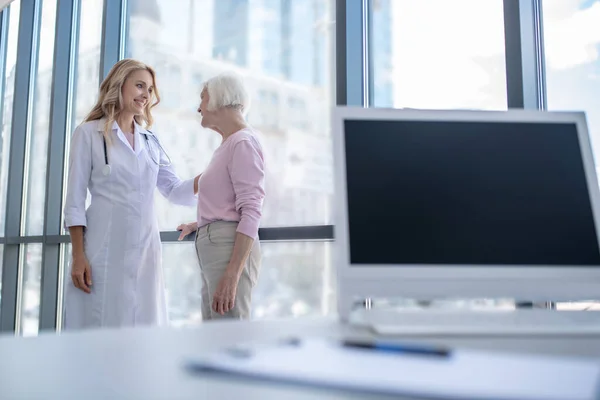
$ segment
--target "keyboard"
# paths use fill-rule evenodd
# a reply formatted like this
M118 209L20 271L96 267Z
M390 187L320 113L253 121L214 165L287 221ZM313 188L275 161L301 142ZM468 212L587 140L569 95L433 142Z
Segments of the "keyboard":
M400 310L384 308L382 309L361 309L354 312L350 319L350 324L365 326L371 329L376 333L382 335L535 335L546 335L577 334L581 335L600 334L600 312L592 311L565 311L530 309L506 310L421 309Z

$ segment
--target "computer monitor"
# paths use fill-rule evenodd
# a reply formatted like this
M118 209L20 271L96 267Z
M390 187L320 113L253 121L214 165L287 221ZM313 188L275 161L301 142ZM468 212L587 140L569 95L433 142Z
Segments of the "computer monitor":
M333 131L336 187L335 262L338 278L338 310L341 318L346 319L354 302L359 299L401 297L420 299L459 298L512 298L535 301L561 301L596 298L600 295L599 188L584 114L519 110L499 111L438 111L336 107L333 113Z

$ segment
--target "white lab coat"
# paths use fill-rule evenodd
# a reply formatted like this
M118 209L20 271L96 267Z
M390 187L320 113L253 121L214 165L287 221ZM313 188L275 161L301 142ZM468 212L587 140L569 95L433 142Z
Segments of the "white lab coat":
M149 325L160 325L167 322L167 315L164 282L161 264L161 245L154 203L155 187L170 201L176 204L194 206L198 200L193 192L193 178L182 182L176 175L172 167L160 167L152 160L149 151L153 152L155 160L161 159L161 164L167 163L166 155L160 151L150 132L135 124L135 151L131 148L124 134L115 122L112 131L112 143L107 143L108 157L111 173L106 177L102 172L105 163L102 134L105 120L87 122L77 127L72 136L66 201L64 210L66 226L85 226L84 237L84 248L92 273L91 294L87 294L74 286L70 277L70 268L66 277L64 307L64 329L71 329ZM91 195L91 205L85 210L86 198L88 189ZM148 134L149 142L144 139L143 133Z

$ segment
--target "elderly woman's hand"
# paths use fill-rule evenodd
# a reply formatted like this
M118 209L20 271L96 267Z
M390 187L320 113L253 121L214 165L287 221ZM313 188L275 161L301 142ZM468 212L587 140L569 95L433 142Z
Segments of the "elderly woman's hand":
M213 296L212 307L213 311L222 315L228 312L234 308L237 288L239 277L235 274L226 271L223 275L218 284Z
M177 231L181 232L179 237L178 240L180 241L184 239L187 236L196 230L197 230L197 224L195 223L191 223L187 224L182 224L177 227Z

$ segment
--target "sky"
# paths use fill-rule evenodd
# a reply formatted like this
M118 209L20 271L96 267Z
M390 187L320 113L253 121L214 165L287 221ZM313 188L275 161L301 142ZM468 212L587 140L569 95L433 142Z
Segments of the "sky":
M506 84L504 68L504 36L502 0L418 0L390 0L392 11L392 35L393 63L392 78L395 87L394 107L429 108L475 108L498 109L506 108Z
M544 18L546 67L548 110L566 110L585 111L587 117L589 130L596 159L600 161L600 59L599 55L600 45L600 0L585 1L569 0L544 0Z
M598 46L600 42L600 1L544 0L544 27L546 47L546 58L549 69L562 70L586 64L598 62Z
M7 41L7 53L6 70L9 71L14 65L16 61L16 53L18 29L18 20L20 9L20 0L18 0L13 2L10 6L9 33L9 37Z
M392 28L393 66L390 74L394 87L394 107L440 108L506 109L506 87L503 10L502 0L390 0L392 7ZM548 110L573 110L586 112L593 144L600 158L600 0L542 0Z

